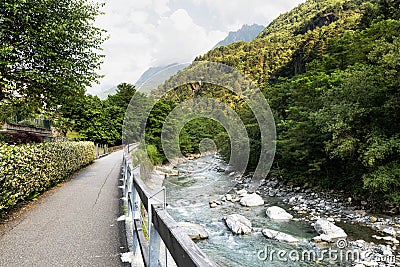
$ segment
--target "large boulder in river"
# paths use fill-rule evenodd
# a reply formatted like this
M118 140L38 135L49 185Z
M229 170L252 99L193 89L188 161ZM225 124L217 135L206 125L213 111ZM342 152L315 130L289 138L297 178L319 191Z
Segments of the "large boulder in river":
M267 229L263 229L262 232L265 237L276 240L280 242L292 243L296 243L300 240L296 238L291 235L281 232L273 230Z
M317 241L321 240L322 241L330 242L347 237L347 235L343 229L323 218L321 218L316 221L314 225L314 229L316 230L319 235L319 236L313 238L313 240Z
M272 206L267 209L266 214L269 218L276 220L290 220L294 217L291 214L287 213L284 209L277 206Z
M230 214L232 215L228 215L225 219L226 224L231 231L236 234L250 234L252 231L252 225L250 221L245 217L241 215L237 214Z
M208 238L208 234L204 227L198 224L187 222L178 222L178 226L182 228L189 236L192 240L197 240L204 239Z
M264 205L264 201L261 196L255 193L251 194L247 194L242 197L240 201L240 204L244 206L248 206L248 207Z

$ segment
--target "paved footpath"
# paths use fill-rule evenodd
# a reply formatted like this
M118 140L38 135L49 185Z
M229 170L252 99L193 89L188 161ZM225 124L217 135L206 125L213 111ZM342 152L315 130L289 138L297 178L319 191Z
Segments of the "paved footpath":
M82 266L123 266L120 259L120 253L127 251L126 247L123 226L124 222L116 222L120 214L120 200L119 177L122 158L122 151L118 151L100 159L80 172L62 186L52 190L32 205L16 219L2 227L0 235L0 266Z

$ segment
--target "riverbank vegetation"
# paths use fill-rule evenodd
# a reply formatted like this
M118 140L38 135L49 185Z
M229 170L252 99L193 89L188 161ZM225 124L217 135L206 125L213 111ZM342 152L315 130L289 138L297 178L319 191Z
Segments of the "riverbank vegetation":
M270 175L297 184L310 184L347 191L369 200L371 204L396 207L400 202L400 90L400 17L398 1L366 1L350 0L344 1L331 0L327 1L308 1L273 21L259 36L249 43L241 42L217 48L202 56L197 57L196 61L212 61L226 64L247 74L262 90L273 112L277 129L277 149L274 163ZM207 84L190 85L183 88L188 96L181 94L169 95L162 103L162 110L170 111L188 97L206 96L211 91L211 97L224 99L225 103L234 103L233 108L240 116L245 125L252 143L251 154L255 159L259 159L260 147L259 129L254 126L254 117L243 102ZM197 147L184 145L186 141L203 137L204 129L216 129L207 136L215 140L223 154L229 158L230 147L226 147L223 130L211 126L205 119L192 124L190 134L183 132L181 148L188 152L197 152ZM147 139L162 154L157 124L150 123L147 128L151 134ZM160 123L167 117L156 116L161 108L155 107L149 120L156 117ZM252 160L247 171L253 171L258 160Z

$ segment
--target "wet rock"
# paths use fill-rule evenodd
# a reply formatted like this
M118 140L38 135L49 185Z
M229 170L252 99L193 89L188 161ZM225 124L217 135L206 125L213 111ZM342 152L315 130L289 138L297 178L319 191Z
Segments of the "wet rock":
M370 218L370 222L373 223L377 222L378 218L373 216L371 217Z
M294 196L295 197L291 197L289 200L289 204L291 204L295 202L296 202L296 197Z
M262 232L265 237L276 240L280 242L292 243L296 243L300 241L299 240L291 235L281 232L273 230L267 229L263 229Z
M238 234L250 234L252 231L252 225L250 221L245 217L241 215L237 214L230 214L232 215L228 215L225 219L225 222L228 227L233 233Z
M240 201L240 204L244 206L250 207L264 205L264 201L261 196L255 193L251 194L248 194L243 196Z
M202 225L201 227L201 225L189 222L178 222L178 226L182 228L189 236L192 240L208 239L208 233Z
M342 238L346 238L348 236L347 235L344 230L332 223L327 220L322 218L317 220L314 225L314 229L316 230L319 235L319 238L323 241L331 242ZM318 241L318 238L314 239Z
M267 209L266 214L269 218L276 220L290 220L294 217L292 215L287 212L283 209L277 206L272 206Z

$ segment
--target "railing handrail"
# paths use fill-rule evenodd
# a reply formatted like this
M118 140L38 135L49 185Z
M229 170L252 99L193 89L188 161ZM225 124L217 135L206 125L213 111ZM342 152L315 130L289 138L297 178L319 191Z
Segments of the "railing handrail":
M139 239L137 243L141 250L143 259L145 266L160 266L158 259L156 265L151 259L152 255L143 255L146 254L151 254L152 250L160 248L154 248L154 244L146 245L141 237L140 239L141 223L135 216L135 212L138 212L138 199L149 214L149 219L152 226L150 230L154 229L156 233L150 231L150 238L155 237L161 238L177 265L186 267L197 266L206 267L214 265L192 240L183 229L179 227L177 222L171 217L165 209L165 203L161 204L161 199L157 205L151 200L158 192L154 195L145 183L138 177L132 174L134 169L130 160L130 153L124 150L123 167L125 195L128 202L128 213L132 218L133 227L137 232L132 233L134 238ZM155 244L159 246L159 242Z

